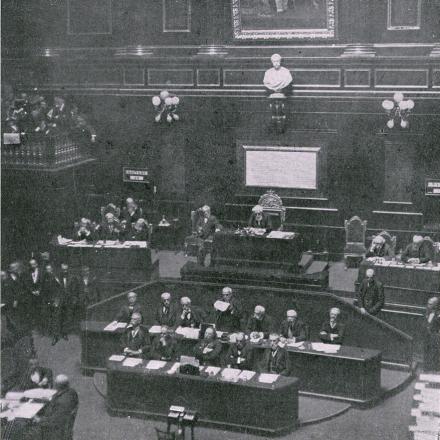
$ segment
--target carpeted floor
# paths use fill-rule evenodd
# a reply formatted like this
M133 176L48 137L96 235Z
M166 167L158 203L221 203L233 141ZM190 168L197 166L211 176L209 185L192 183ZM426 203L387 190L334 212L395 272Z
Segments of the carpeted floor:
M41 364L51 367L55 374L64 373L70 377L72 386L79 392L80 405L74 431L74 440L152 440L156 438L154 427L164 427L164 423L130 418L109 417L106 412L104 402L94 386L92 377L85 377L80 374L80 347L79 338L75 335L71 335L68 341L60 341L55 347L51 347L49 338L36 336L35 342ZM338 417L321 423L303 427L279 439L307 440L409 440L408 428L414 387L410 385L400 393L382 402L374 408L363 410L352 408ZM154 253L154 258L160 258L160 275L168 277L178 277L180 268L188 259L182 253L166 252ZM335 290L353 291L356 274L353 270L345 271L342 264L337 263L332 265L330 279L330 283ZM201 428L196 428L196 440L250 440L262 438L254 435ZM312 399L307 404L314 404Z

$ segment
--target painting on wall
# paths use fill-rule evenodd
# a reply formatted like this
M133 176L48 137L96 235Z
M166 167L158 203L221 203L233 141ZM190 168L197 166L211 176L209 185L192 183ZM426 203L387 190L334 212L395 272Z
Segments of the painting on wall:
M274 39L333 39L336 35L336 0L232 0L232 11L234 38L243 40Z

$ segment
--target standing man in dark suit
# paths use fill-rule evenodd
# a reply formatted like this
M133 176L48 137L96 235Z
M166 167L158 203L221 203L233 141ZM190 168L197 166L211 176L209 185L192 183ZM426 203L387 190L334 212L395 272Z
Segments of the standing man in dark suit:
M292 309L287 311L286 316L286 320L282 321L280 330L280 334L284 337L288 339L292 339L296 342L304 341L306 338L306 331L304 323L299 319L296 311Z
M30 306L32 313L33 326L41 329L42 321L41 311L42 307L42 295L41 297L42 281L43 275L41 270L36 259L32 258L29 262L30 270L27 276L28 289L30 293Z
M142 321L142 317L140 313L136 312L132 314L130 322L121 338L121 348L123 353L128 356L133 357L148 357L150 350L150 343L148 335L140 326Z
M177 317L177 311L175 305L171 301L171 294L167 292L161 293L161 305L157 308L155 318L155 323L162 326L166 326L171 328L175 325Z
M195 227L195 233L199 239L198 243L199 247L198 256L198 261L200 265L204 265L205 260L207 253L206 245L205 240L212 240L215 232L220 231L221 227L219 221L215 216L211 214L211 208L207 205L205 205L197 211L198 216Z
M73 322L75 311L77 306L78 298L78 283L76 278L70 271L68 264L62 262L61 267L60 280L63 291L63 296L64 300L63 307L64 319L67 326Z
M289 376L289 367L288 354L285 348L279 346L279 340L280 338L278 334L270 334L269 338L270 342L270 349L265 351L259 370L262 373L270 373L277 374L285 376Z
M141 307L139 303L138 305L137 298L137 294L134 292L128 292L127 297L128 304L122 306L115 318L115 321L129 323L134 313L138 313L141 314Z
M242 306L239 300L233 295L233 290L229 287L224 287L222 291L222 295L220 299L221 302L229 304L228 308L223 311L215 309L215 317L216 329L221 331L228 332L233 332L241 330Z
M75 323L86 319L86 310L88 306L96 303L100 301L100 297L96 279L90 272L90 268L87 266L83 266L81 269L81 274L77 281L77 286L78 290L77 295L77 301L75 313Z
M123 220L127 221L128 225L130 226L136 223L142 216L142 209L138 207L137 203L135 202L133 198L130 197L126 199L126 204L122 209L120 219Z
M36 356L32 356L29 360L29 366L26 371L25 376L22 380L22 385L21 389L26 390L36 388L51 388L52 386L53 374L51 369L40 366L38 360Z
M57 391L45 409L41 417L35 416L33 420L37 423L37 426L40 431L40 436L35 435L35 438L41 438L45 440L63 440L72 439L73 426L79 402L78 395L74 389L70 387L68 377L64 375L58 375L55 379L55 388Z
M271 223L270 218L266 213L265 214L263 208L261 205L257 205L252 208L252 212L248 222L248 226L254 228L262 228L268 230L270 230L272 227Z
M244 332L240 332L236 334L235 343L231 343L229 347L228 351L226 355L225 362L226 366L230 368L247 369L253 369L252 360L252 349L246 341Z
M385 302L384 291L383 286L381 282L375 278L375 274L373 269L370 268L366 270L366 278L363 279L359 287L358 300L361 313L364 314L377 315L383 307Z
M180 312L177 317L176 323L176 327L185 327L198 328L204 320L204 315L202 311L198 308L191 305L191 300L187 297L181 297L181 304L182 308Z
M424 324L424 341L423 345L424 361L424 371L440 371L440 299L437 297L433 297L428 300L426 310Z
M335 307L331 309L329 314L330 318L327 322L326 320L321 327L320 336L322 342L329 343L340 344L343 342L345 327L339 320L340 313L340 309Z
M248 333L252 333L256 332L259 333L263 333L263 337L267 338L272 330L272 321L271 317L267 315L264 307L260 305L257 305L254 310L254 314L249 318L246 329Z

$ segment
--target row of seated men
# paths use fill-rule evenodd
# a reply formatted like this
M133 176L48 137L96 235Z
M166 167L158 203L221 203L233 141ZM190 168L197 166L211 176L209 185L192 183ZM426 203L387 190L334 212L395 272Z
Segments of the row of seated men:
M400 256L401 261L407 263L420 264L424 264L434 260L435 249L433 240L428 236L424 237L420 235L414 235L410 244L408 244L402 252ZM384 231L374 237L365 257L368 258L372 258L376 257L387 258L395 258L395 251L392 243L392 239L389 233Z
M30 259L28 265L24 265L19 262L10 263L8 270L1 272L2 302L2 313L8 318L11 325L16 326L18 331L24 334L30 333L32 329L51 336L54 345L62 338L67 339L68 327L76 324L85 318L86 307L99 301L100 295L97 281L87 266L82 267L81 273L77 275L72 272L67 263L62 263L58 271L50 259L50 255L45 252L45 258L39 261L35 258Z
M287 310L286 319L281 322L275 332L275 324L271 317L267 314L263 306L257 305L245 325L245 331L241 332L242 326L243 309L238 299L234 297L231 288L226 287L222 290L221 303L230 305L222 310L214 310L213 325L207 325L203 338L194 350L194 354L203 364L216 365L240 365L251 369L253 361L250 357L250 351L248 339L255 340L262 338L271 339L272 354L278 361L279 357L286 358L285 346L285 340L305 341L308 337L308 328L299 317L295 310ZM199 308L191 304L191 300L187 297L182 297L179 310L171 301L171 296L167 291L161 295L161 304L155 312L155 323L161 326L161 334L150 337L147 331L141 326L142 320L141 307L137 301L137 297L135 291L127 294L128 304L124 305L115 317L116 321L128 323L127 328L121 339L121 350L124 354L164 360L176 360L178 340L173 330L178 327L198 328L207 321L207 314ZM345 326L339 319L340 313L339 308L331 308L329 318L322 325L320 331L320 337L323 342L339 344L343 342ZM230 346L226 359L222 357L222 345L215 330L231 333L237 333L237 341ZM277 372L281 374L284 370L277 367Z

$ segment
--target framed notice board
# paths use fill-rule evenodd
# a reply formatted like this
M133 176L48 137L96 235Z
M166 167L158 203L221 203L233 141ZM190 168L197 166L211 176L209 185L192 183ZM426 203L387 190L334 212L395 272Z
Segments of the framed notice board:
M149 184L150 182L150 178L148 170L144 168L123 167L123 182L132 183L138 183Z
M431 179L427 178L425 182L425 195L428 196L435 196L440 197L440 179Z

